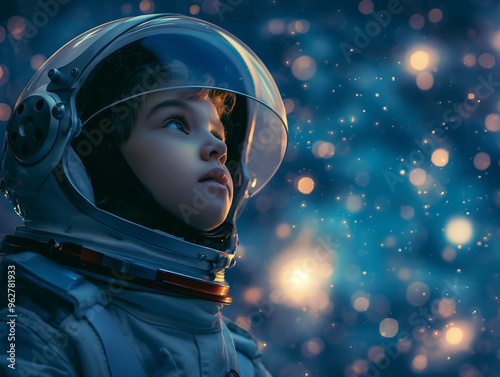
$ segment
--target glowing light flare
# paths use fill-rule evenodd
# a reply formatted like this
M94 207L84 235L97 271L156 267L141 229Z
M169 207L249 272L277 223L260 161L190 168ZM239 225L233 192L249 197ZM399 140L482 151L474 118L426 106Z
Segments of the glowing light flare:
M329 296L330 294L330 283L329 281L334 270L332 264L336 253L332 250L327 250L324 245L317 242L313 242L315 238L312 233L308 228L304 228L290 247L282 252L273 262L270 269L270 274L273 278L273 283L276 287L286 299L281 301L286 305L293 307L306 308L321 311L326 310L331 304Z
M442 167L448 164L449 160L449 155L448 151L442 148L437 148L439 149L434 150L431 156L431 160L433 164L439 167Z
M450 351L464 350L468 349L471 342L474 336L474 333L472 327L469 323L465 321L461 321L457 322L453 321L446 325L442 332L445 335L441 338L441 342L440 346L445 350Z
M308 80L314 76L316 72L317 66L315 60L308 56L305 55L298 58L293 62L292 67L292 74L298 79L302 81Z
M310 194L314 189L315 184L313 179L309 177L301 177L297 182L297 189L303 194Z
M399 326L398 321L392 318L386 318L380 322L379 327L379 331L382 336L387 338L391 338L397 335L397 334L399 330Z
M485 119L485 125L487 129L488 130L492 132L496 132L500 131L500 115L493 113L488 115L487 115Z
M410 49L406 55L405 62L406 60L406 70L410 73L417 74L425 70L430 70L436 67L438 60L439 55L435 50L427 45L417 45ZM421 76L424 78L427 76Z
M452 327L446 331L446 333L445 337L448 344L453 345L458 345L463 340L464 336L463 330L458 327Z
M455 244L462 244L466 243L471 239L473 231L472 225L468 219L461 217L455 218L449 221L446 226L446 236L449 241Z
M485 152L480 152L475 155L473 159L473 163L475 168L482 171L487 169L491 164L491 159L489 155Z
M420 50L411 54L410 60L410 64L412 68L419 71L423 70L428 67L430 60L429 54L424 51Z

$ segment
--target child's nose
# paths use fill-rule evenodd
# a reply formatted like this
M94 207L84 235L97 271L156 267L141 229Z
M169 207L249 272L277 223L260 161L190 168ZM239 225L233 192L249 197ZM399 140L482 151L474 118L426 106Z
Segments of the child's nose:
M222 165L224 165L227 159L227 145L221 140L216 136L210 133L208 139L203 146L201 151L201 155L202 159L206 160L215 159L219 159Z

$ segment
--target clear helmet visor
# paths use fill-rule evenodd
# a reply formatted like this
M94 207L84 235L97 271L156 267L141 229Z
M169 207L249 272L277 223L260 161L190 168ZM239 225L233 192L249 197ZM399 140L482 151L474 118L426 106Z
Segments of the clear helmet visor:
M103 116L125 117L129 114L133 123L138 110L149 96L165 94L168 98L174 93L184 96L207 96L225 109L219 114L228 132L228 165L229 171L244 170L248 179L246 195L251 196L260 190L271 178L281 163L287 145L287 131L286 116L281 96L270 74L258 57L241 42L225 31L213 25L192 18L170 16L151 20L131 30L104 49L87 69L91 72L82 82L76 98L76 109L84 127Z

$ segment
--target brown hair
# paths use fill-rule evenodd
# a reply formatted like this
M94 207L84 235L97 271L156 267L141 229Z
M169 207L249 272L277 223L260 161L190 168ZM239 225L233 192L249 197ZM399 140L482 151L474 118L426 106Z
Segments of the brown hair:
M136 122L139 108L144 105L145 99L143 93L164 88L176 87L185 88L182 95L187 100L210 100L213 104L221 121L227 129L229 116L235 105L236 98L235 94L223 90L210 88L213 84L213 79L207 74L202 75L203 81L194 79L195 75L182 63L176 60L167 66L158 67L150 65L138 68L125 79L120 91L122 100L117 99L111 109L113 122L115 124L114 135L118 143L122 144L127 141Z

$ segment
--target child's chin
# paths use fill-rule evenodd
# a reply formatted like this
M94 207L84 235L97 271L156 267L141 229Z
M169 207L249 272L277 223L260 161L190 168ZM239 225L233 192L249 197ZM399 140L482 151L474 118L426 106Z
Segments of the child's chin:
M199 230L204 231L209 231L214 229L220 225L224 222L227 216L227 211L219 211L214 214L211 210L206 212L201 212L198 217L191 225L193 227ZM207 213L211 211L213 213Z

